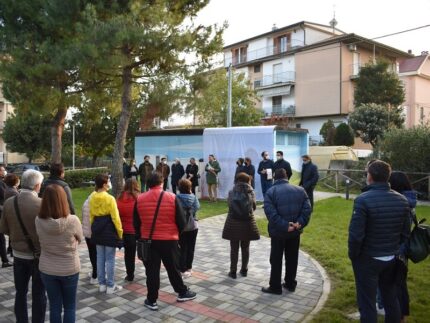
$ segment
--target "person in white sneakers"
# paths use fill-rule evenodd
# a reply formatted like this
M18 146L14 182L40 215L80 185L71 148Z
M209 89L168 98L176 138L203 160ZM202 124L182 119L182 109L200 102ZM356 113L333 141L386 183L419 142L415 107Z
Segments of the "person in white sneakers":
M91 236L92 242L96 244L97 256L97 276L99 284L99 291L111 294L122 290L122 286L116 285L114 280L115 276L115 260L116 248L122 246L123 230L115 198L107 192L110 188L110 182L107 174L98 174L95 179L96 191L91 194L89 198L91 231Z

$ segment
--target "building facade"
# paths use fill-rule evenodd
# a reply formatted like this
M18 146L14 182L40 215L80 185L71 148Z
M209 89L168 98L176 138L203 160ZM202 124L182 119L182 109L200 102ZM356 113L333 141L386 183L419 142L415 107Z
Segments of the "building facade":
M260 98L260 102L257 107L262 108L269 122L275 115L278 119L282 119L291 127L308 129L310 137L310 144L318 144L322 139L319 132L323 123L330 119L336 124L348 121L348 115L353 109L354 81L357 77L361 66L381 56L389 60L393 70L398 71L400 61L414 57L410 54L354 34L348 34L328 26L303 21L298 23L277 29L273 28L270 32L224 47L224 63L226 68L231 64L236 73L245 73ZM357 141L356 148L362 146Z

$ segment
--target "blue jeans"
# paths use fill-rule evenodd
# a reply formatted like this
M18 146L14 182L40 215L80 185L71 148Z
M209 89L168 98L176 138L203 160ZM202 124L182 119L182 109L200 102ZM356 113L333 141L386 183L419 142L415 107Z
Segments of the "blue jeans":
M264 198L266 191L273 185L273 181L271 180L269 180L261 179L261 185L262 189L263 197Z
M32 277L32 323L42 323L45 321L46 303L46 299L45 288L41 279L38 267L38 260L28 260L15 257L13 269L14 277L14 281L16 292L14 309L17 323L28 323L27 297L29 281Z
M99 245L96 245L97 255L97 274L99 285L107 285L107 287L113 287L115 283L114 277L115 261L115 257L116 249L115 247L111 247Z
M48 294L50 314L50 323L74 323L76 319L76 296L79 277L79 273L68 276L58 276L41 273L41 277ZM61 318L63 308L64 306L64 314L63 321Z

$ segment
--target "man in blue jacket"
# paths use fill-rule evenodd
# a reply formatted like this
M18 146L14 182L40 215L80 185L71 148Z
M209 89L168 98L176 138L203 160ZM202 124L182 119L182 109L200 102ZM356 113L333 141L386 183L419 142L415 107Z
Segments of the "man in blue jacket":
M357 297L361 322L372 323L377 323L376 298L376 292L379 285L384 304L385 314L385 322L399 323L401 319L399 304L396 295L396 275L395 256L398 255L401 244L405 242L410 233L409 206L407 199L402 195L390 189L388 182L391 172L390 164L377 160L369 165L367 172L367 179L368 185L362 194L355 199L353 212L349 228L348 251L349 258L351 259L355 277Z
M282 286L290 292L294 292L297 284L296 277L298 262L300 240L300 236L304 227L308 224L311 213L311 207L308 196L303 188L289 184L285 169L279 169L275 171L275 183L266 193L264 204L264 209L268 222L268 231L271 238L271 252L270 256L271 270L269 287L263 287L262 291L266 293L277 294L282 294ZM281 286L282 264L283 256L285 253L285 273L284 282Z

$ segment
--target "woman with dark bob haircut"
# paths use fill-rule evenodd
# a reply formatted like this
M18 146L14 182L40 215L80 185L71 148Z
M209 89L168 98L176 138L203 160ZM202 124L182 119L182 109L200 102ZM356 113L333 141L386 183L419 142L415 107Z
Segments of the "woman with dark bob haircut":
M84 239L81 225L77 216L70 214L69 206L66 194L64 190L60 185L52 184L47 186L43 194L41 206L39 214L35 221L36 229L39 239L41 248L41 253L39 261L39 270L48 295L50 311L50 322L62 322L62 313L64 310L64 322L75 322L76 312L76 295L79 277L80 263L78 249L78 244Z
M6 184L6 187L4 191L4 200L7 200L8 198L19 194L18 189L19 184L20 186L20 180L18 176L12 173L6 175L4 179L4 183Z
M400 251L400 256L404 261L404 265L398 266L398 273L397 277L400 278L396 281L397 287L397 295L400 307L402 318L402 322L406 322L406 316L409 316L410 312L409 303L410 303L408 290L407 283L407 266L406 249L406 245L402 245ZM389 181L391 189L405 196L408 201L411 211L410 215L411 217L411 222L413 222L416 217L415 213L415 209L417 202L417 198L416 193L413 189L409 179L406 173L398 171L393 171L390 176Z
M222 238L230 241L231 250L230 255L231 264L228 276L234 279L237 279L237 268L239 252L239 248L241 249L242 263L240 272L241 276L246 277L248 272L249 252L250 240L259 240L260 236L253 213L256 208L256 201L254 191L250 184L251 180L250 176L242 172L236 175L234 188L228 193L228 204L229 208L227 217L222 234ZM241 206L248 207L244 210Z

